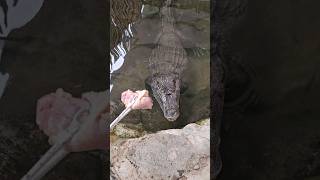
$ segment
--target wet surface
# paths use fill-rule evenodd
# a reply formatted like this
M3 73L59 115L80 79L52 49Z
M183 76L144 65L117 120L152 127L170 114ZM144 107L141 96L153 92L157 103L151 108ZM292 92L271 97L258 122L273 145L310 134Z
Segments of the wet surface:
M105 80L107 65L105 65L107 28L105 22L106 7L104 2L92 1L45 1L42 8L34 19L25 26L12 32L9 37L19 39L19 41L7 41L4 50L0 66L2 72L8 72L10 76L6 90L0 102L0 179L7 180L13 180L21 178L46 151L50 147L47 142L47 138L38 128L35 121L36 102L41 96L53 92L58 88L62 88L66 91L78 97L84 92L91 91L103 91L108 87ZM49 174L45 179L101 179L103 175L103 164L99 154L77 153L70 155Z
M209 2L205 2L196 6L192 6L180 0L175 7L176 29L179 35L181 41L188 54L188 61L187 68L182 78L183 84L183 92L181 96L181 114L177 121L170 122L164 118L162 113L156 100L154 98L154 108L150 111L146 110L130 113L122 122L138 123L141 122L147 130L152 130L167 129L182 126L209 116L209 104L210 99L209 90L210 70L209 66L210 58L209 56L210 32L209 24L210 25ZM143 4L141 18L132 24L129 29L133 36L127 43L128 51L124 53L124 59L114 59L113 67L116 69L111 75L111 82L113 85L111 95L111 99L118 108L113 116L119 113L124 108L119 100L122 92L128 89L137 90L146 88L146 80L150 73L148 69L148 61L152 50L155 46L157 37L161 30L161 20L159 16L159 10L162 5L156 3L159 1L151 1L154 3L150 3Z

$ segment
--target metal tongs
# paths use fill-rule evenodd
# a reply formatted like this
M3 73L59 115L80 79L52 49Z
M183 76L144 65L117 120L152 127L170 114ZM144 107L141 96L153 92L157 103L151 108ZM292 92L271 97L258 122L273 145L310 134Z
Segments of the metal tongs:
M126 109L122 111L120 115L110 124L110 130L112 130L116 125L117 124L132 110L133 110L132 107L135 103L141 99L144 95L142 92L141 94L134 96L134 97L130 103L126 108Z
M81 122L79 122L79 116L84 112L89 110L81 108L75 115L71 123L67 129L62 132L59 136L59 140L44 154L41 158L28 172L25 176L23 176L21 180L39 180L58 163L68 154L71 153L65 149L65 144L77 133L80 128L81 124Z

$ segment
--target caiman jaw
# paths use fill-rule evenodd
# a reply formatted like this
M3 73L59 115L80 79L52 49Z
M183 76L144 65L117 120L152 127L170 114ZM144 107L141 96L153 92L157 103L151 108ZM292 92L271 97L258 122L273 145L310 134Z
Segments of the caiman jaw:
M153 94L155 98L159 104L163 112L165 118L169 121L174 121L178 118L180 114L179 110L180 90L180 80L176 75L172 74L173 75L163 75L153 76L150 83Z
M164 116L167 120L171 121L175 121L179 116L180 115L179 110L180 109L173 109L169 110L163 111L164 112Z

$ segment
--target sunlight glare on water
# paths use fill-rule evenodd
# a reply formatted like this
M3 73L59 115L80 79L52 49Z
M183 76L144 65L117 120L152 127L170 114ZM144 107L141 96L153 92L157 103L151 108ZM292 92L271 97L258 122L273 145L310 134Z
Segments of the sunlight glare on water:
M133 35L131 28L131 24L129 24L127 30L125 30L123 36L127 38L128 40L128 42L120 42L114 49L114 50L116 54L115 56L111 51L110 54L111 63L110 66L110 75L111 73L110 79L111 81L111 77L114 72L120 69L124 62L124 58L129 50L130 50L130 39ZM110 93L114 84L110 83Z

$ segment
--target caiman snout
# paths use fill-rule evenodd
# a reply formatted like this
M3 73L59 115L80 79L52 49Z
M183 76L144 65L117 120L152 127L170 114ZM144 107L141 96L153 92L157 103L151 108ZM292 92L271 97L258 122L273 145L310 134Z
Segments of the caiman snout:
M158 102L163 112L165 118L169 121L176 121L180 114L179 108L180 92L180 80L178 76L174 74L168 74L166 75L161 75L153 76L150 81L150 83L154 97Z
M175 121L179 116L180 114L178 113L180 112L174 109L169 109L171 110L168 110L164 112L164 116L167 120L171 121Z

